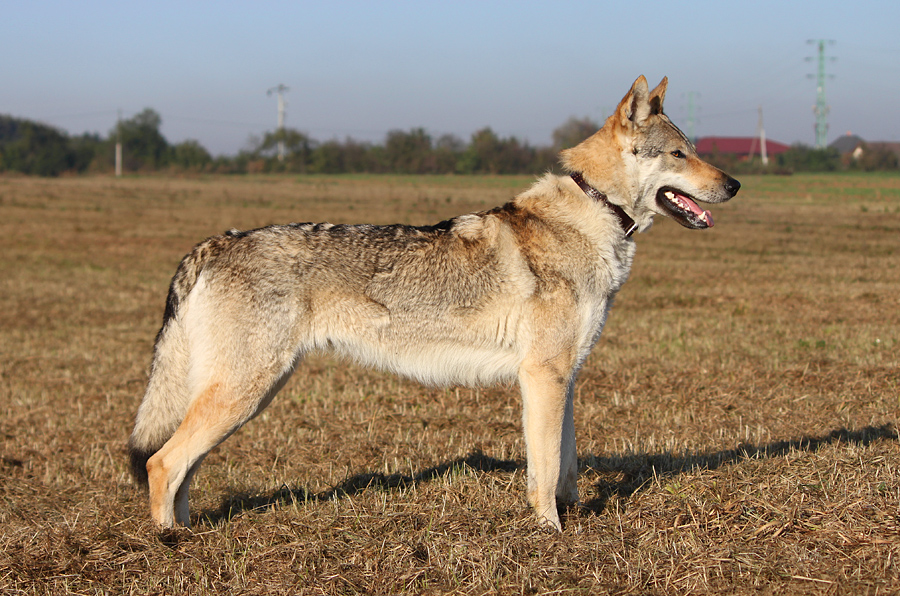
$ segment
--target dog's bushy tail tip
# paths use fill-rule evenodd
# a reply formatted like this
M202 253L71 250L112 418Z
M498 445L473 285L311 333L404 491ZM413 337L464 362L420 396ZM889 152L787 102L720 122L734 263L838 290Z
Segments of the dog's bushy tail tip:
M149 484L148 479L148 475L146 466L149 459L155 454L157 450L149 450L138 447L130 440L128 446L130 461L130 465L133 478L139 486L147 487Z

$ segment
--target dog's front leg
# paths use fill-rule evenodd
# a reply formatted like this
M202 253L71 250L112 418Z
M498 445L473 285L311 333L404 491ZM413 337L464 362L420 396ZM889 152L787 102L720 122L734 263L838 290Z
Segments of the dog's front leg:
M565 502L578 500L574 477L577 472L577 463L575 459L574 422L571 400L572 394L570 380L563 375L558 367L548 362L522 364L519 376L523 399L523 422L526 445L527 463L527 492L529 501L541 522L556 529L561 530L557 507L557 494Z

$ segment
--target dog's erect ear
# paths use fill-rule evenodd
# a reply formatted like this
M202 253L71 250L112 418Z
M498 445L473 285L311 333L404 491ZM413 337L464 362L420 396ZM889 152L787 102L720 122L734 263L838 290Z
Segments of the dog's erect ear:
M649 102L651 109L651 113L659 115L663 113L663 104L665 97L668 81L666 76L661 81L649 94Z
M635 124L640 124L650 115L651 111L649 100L649 94L648 85L645 77L642 74L633 84L631 89L626 95L620 103L618 109L619 118L622 125L627 125L629 121Z

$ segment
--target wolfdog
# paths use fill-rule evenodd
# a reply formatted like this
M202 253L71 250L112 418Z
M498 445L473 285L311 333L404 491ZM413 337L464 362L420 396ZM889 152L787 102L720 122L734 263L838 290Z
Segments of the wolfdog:
M572 393L577 373L599 337L614 298L629 274L636 248L631 233L649 228L655 215L669 216L689 229L712 227L711 214L696 204L725 202L736 194L741 183L700 159L690 141L662 112L667 78L651 91L641 75L599 131L559 156L567 176L546 175L505 205L424 227L312 224L275 225L250 231L233 231L205 240L183 259L171 283L146 390L129 443L133 471L138 481L148 485L151 517L160 526L189 525L188 486L206 454L268 405L309 350L323 349L430 384L478 385L517 380L522 392L528 499L541 523L561 531L558 508L577 503L577 460Z

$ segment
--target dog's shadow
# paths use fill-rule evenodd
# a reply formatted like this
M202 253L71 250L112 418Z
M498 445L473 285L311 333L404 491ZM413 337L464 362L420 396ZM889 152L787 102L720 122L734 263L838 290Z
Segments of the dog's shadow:
M319 493L312 492L305 488L290 488L285 485L268 495L233 495L225 498L218 509L201 513L200 517L203 523L215 525L252 510L263 510L273 507L301 503L318 502L350 497L369 489L389 490L417 485L435 480L449 473L453 474L472 470L484 472L512 472L524 467L524 460L501 460L485 455L480 451L475 451L465 457L460 458L428 468L412 476L400 474L363 473L355 475L335 486Z
M640 491L654 478L671 478L695 469L714 470L725 465L734 464L746 459L765 459L782 457L793 451L814 452L825 446L836 443L864 446L879 440L898 440L898 432L891 423L880 426L868 426L858 430L838 429L823 436L809 436L794 440L782 440L763 445L742 444L733 449L706 453L674 455L668 453L654 454L641 453L618 456L590 458L585 463L602 473L613 474L618 478L614 481L601 480L595 484L595 496L582 503L582 507L595 513L604 512L611 497L627 498Z
M891 423L880 426L869 426L858 430L838 429L823 436L777 441L764 445L742 444L733 449L706 453L675 455L668 453L635 453L600 457L589 456L580 462L580 468L590 467L603 474L617 476L615 481L601 480L594 485L594 496L582 503L581 508L596 514L603 513L611 497L626 498L643 489L651 479L672 477L698 469L712 470L750 458L756 459L782 457L792 451L814 452L823 447L835 443L865 446L880 440L899 440L898 431ZM253 495L239 494L226 497L219 508L201 513L201 523L216 526L248 511L261 510L287 505L326 501L353 496L363 491L372 489L391 490L433 481L447 474L468 469L485 472L513 472L525 467L525 460L500 460L476 451L467 456L428 468L414 475L369 473L358 474L325 491L314 493L305 488L291 488L284 486L268 495Z

